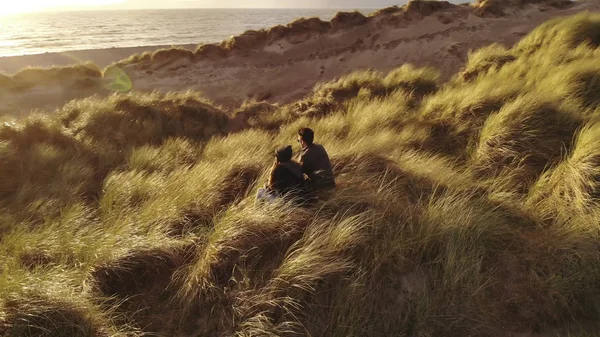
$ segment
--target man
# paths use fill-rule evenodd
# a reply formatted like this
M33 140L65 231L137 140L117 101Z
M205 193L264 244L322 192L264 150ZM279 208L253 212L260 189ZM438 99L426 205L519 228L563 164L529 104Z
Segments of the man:
M302 152L298 160L301 164L303 173L308 177L308 182L310 186L316 189L334 189L336 185L331 163L328 154L322 145L316 144L314 142L314 133L312 129L308 128L303 128L298 131L298 142L301 144Z

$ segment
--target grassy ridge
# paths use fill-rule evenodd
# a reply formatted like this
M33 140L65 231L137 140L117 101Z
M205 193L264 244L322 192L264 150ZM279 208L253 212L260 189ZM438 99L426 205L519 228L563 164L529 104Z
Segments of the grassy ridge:
M96 85L96 81L100 80L103 76L103 72L96 65L89 63L84 63L79 65L64 67L40 68L26 68L11 76L5 75L0 73L0 90L12 92L26 90L38 85L62 85L67 87L86 88L92 87Z
M0 260L0 335L14 336L136 336L144 333L253 336L317 335L322 336L503 336L508 334L550 331L566 335L593 335L599 322L600 240L598 203L600 82L599 49L600 15L585 14L546 23L509 51L496 45L472 53L463 72L444 84L435 70L404 66L388 74L361 72L316 87L304 100L282 107L252 101L229 115L194 93L113 95L109 98L74 101L50 116L33 116L19 123L0 127ZM310 125L331 155L339 187L312 206L289 205L255 206L252 195L265 180L273 148L293 141L297 128Z

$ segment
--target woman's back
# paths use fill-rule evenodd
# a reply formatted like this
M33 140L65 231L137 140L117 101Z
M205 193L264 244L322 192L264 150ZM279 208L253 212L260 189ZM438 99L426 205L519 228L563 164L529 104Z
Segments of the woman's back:
M279 195L285 195L292 191L301 189L304 181L302 171L300 164L294 161L290 161L284 163L280 162L273 166L270 174L269 185L269 189Z

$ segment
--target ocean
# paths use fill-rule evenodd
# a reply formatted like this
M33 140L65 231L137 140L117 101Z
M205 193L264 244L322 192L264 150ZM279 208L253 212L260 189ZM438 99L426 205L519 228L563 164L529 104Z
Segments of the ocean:
M174 9L172 10L144 10L35 13L12 16L0 17L0 56L11 56L93 49L165 45L201 44L218 42L251 29L267 28L280 24L286 24L300 17L319 17L325 20L330 20L338 10L333 9Z

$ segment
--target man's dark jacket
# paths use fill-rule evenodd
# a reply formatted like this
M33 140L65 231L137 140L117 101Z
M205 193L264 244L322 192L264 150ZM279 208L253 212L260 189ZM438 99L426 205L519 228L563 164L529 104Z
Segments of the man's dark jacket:
M302 171L308 176L310 185L316 188L322 188L326 189L333 188L336 186L331 163L328 154L322 145L316 144L312 144L303 150L299 160L302 167Z

